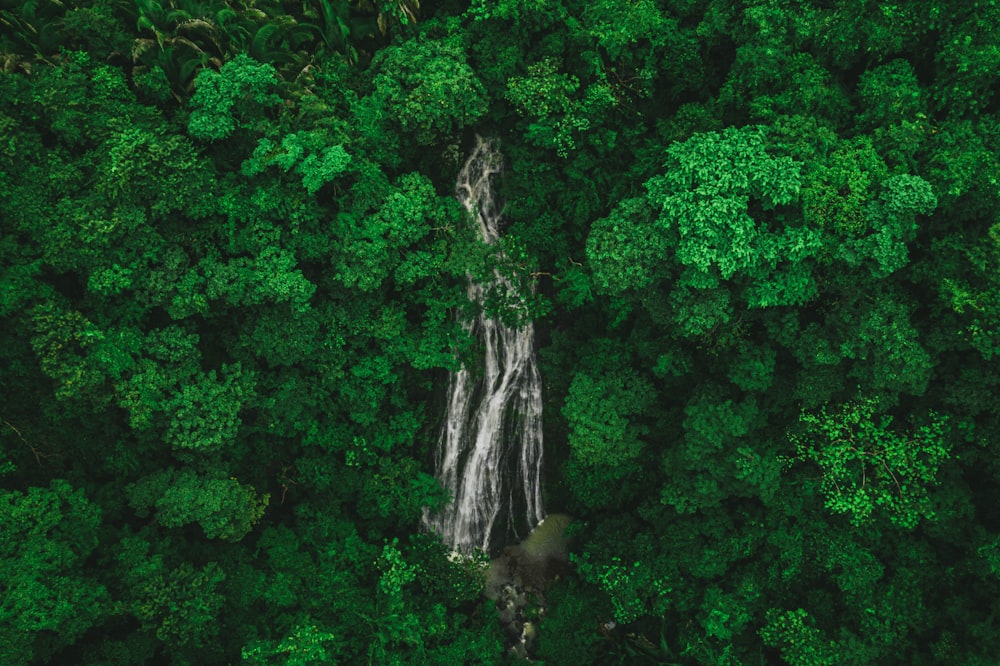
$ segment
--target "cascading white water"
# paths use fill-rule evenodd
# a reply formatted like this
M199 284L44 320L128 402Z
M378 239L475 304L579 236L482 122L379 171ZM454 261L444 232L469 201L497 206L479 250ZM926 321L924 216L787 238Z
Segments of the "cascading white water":
M464 367L449 376L446 414L436 450L436 476L454 500L435 514L424 513L424 523L457 551L467 553L478 547L489 553L510 536L524 535L544 517L541 494L542 441L541 382L535 359L533 326L530 321L514 328L481 313L475 321L463 323L466 329L481 340L486 351L481 376ZM503 161L493 141L477 139L477 146L457 177L456 197L476 220L484 242L493 243L498 239L501 214L491 187L491 178L500 172ZM467 292L470 300L482 305L485 291L484 286L470 281ZM494 270L494 286L500 285L515 294L518 287Z

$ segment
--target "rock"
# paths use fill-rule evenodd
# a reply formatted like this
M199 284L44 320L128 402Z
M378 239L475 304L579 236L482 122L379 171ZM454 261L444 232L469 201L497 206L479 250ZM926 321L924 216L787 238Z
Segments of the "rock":
M548 584L568 569L568 547L565 536L565 531L571 520L569 516L553 513L540 523L521 544L506 547L500 556L492 561L486 573L484 584L484 595L495 602L499 619L508 638L507 644L511 653L519 657L530 660L530 653L539 629L537 622L544 616L545 604L544 592ZM525 618L525 609L531 602L532 606L531 618Z

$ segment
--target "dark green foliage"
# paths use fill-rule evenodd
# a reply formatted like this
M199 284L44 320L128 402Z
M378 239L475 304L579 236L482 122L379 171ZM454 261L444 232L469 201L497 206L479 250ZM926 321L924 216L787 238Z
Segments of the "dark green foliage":
M217 586L225 580L225 574L214 561L199 567L186 562L171 566L163 554L150 554L151 544L141 537L128 537L122 540L116 558L121 582L124 586L124 598L119 603L119 612L130 615L140 622L143 629L150 631L171 650L190 650L189 654L207 651L220 632L220 612L225 601Z
M800 608L793 611L780 612L769 612L767 625L761 630L761 636L767 645L781 648L781 654L784 660L792 666L820 666L837 664L837 645L823 637L822 633L817 629L806 611Z
M877 422L873 419L877 406L876 401L869 399L847 404L835 414L804 414L800 420L804 433L792 437L799 458L816 464L823 471L820 485L827 508L836 513L847 513L853 525L862 525L883 512L892 523L909 528L915 527L921 518L935 519L929 492L937 483L938 468L949 458L950 450L944 421L932 416L930 424L922 427L915 433L899 434L893 432L891 417L883 417Z
M242 658L246 664L280 664L290 666L305 666L325 664L333 662L338 652L337 648L340 641L335 634L322 631L314 625L301 625L292 630L288 635L279 641L259 641L243 649Z
M0 656L5 664L29 663L33 658L46 659L63 646L70 645L92 627L100 624L111 608L108 592L92 573L84 570L84 563L98 545L98 530L101 520L101 510L86 498L82 489L74 490L67 481L53 480L48 488L32 487L25 493L14 491L0 491L0 574L3 578L5 590L0 607Z
M552 610L544 618L543 631L539 636L538 655L545 663L594 663L610 652L609 638L602 635L601 630L609 615L607 601L575 579L570 579L561 583L547 595Z
M492 664L508 662L496 608L481 596L483 560L449 560L446 546L418 526L423 511L448 500L430 471L446 372L476 359L475 344L458 322L474 313L464 286L499 271L523 291L489 290L487 313L535 325L545 382L546 508L574 512L570 563L537 609L533 659L549 664L993 664L997 654L1000 465L990 446L1000 435L1000 179L998 3L705 1L277 2L154 0L68 3L30 0L0 7L0 399L0 663L8 664ZM497 247L483 247L451 191L473 131L501 140L506 229Z
M382 50L372 64L377 73L372 80L379 109L372 111L382 115L393 130L412 135L418 145L425 146L437 144L474 124L485 112L488 98L486 91L466 61L466 56L457 40L418 40L414 39Z
M273 67L257 63L245 55L241 55L223 66L219 71L205 70L199 73L194 82L195 92L190 102L191 116L187 124L191 135L196 138L209 140L226 138L237 128L252 129L256 126L254 116L260 116L263 110L280 102L280 98L270 92L270 88L276 85L277 78Z
M179 527L195 522L201 526L206 537L212 539L219 538L230 541L240 541L261 518L268 503L268 496L257 497L252 488L241 484L234 478L216 478L201 476L189 469L179 471L168 469L141 480L125 489L130 503L140 517L146 517L153 508L157 522L164 527Z
M627 369L614 374L610 373L597 380L584 373L575 374L562 412L570 426L569 444L575 455L585 464L605 468L628 463L638 455L643 445L640 435L645 434L646 428L630 425L627 417L642 413L656 398L651 386Z

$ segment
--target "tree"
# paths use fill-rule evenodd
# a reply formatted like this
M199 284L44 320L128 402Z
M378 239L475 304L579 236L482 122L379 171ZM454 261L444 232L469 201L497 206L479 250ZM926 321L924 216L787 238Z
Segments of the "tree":
M468 65L461 45L455 39L441 40L418 38L405 41L399 46L391 46L381 51L371 64L377 73L373 77L374 95L370 102L383 113L390 125L414 137L418 146L436 145L475 123L486 111L487 94L475 73Z
M340 641L335 634L321 630L314 625L301 625L292 630L287 636L278 641L257 641L242 650L242 657L246 663L265 665L280 664L284 666L310 666L330 663L337 653L337 645Z
M764 127L748 127L698 135L667 149L665 174L649 179L645 184L646 196L624 202L608 217L594 223L587 241L587 253L594 270L595 282L609 293L641 289L660 280L674 279L669 308L673 320L688 337L698 336L735 318L732 294L723 281L743 282L748 288L747 297L752 308L801 303L811 298L816 290L809 275L798 267L818 252L820 238L816 230L788 219L782 208L798 199L801 166L788 157L773 157L767 153ZM764 211L774 211L775 220L793 222L775 232L765 218L756 219L750 215L751 202Z
M259 496L252 487L240 483L234 478L222 478L213 474L201 475L190 469L168 469L142 479L126 488L130 503L141 517L146 517L154 507L156 522L165 527L179 527L196 522L201 526L207 538L240 541L262 517L269 500L269 495Z
M824 637L821 631L815 627L808 612L800 608L793 611L773 611L768 613L768 624L759 632L766 644L781 648L782 657L793 666L830 666L837 663L838 646Z
M799 459L816 464L823 471L819 484L827 508L836 513L847 514L852 524L861 525L884 516L893 524L905 528L914 528L921 519L934 520L935 516L930 495L931 489L938 484L937 476L940 466L950 458L951 445L947 440L947 426L944 418L931 414L926 424L904 434L892 428L892 416L883 415L876 420L877 400L869 398L846 404L832 414L823 409L817 414L804 413L800 419L804 432L790 435Z
M118 544L116 559L120 585L118 611L133 616L145 631L152 631L171 653L211 655L217 637L220 633L220 614L225 600L217 588L226 578L225 572L214 561L198 567L186 561L173 565L163 553L151 552L152 544L141 536L127 536Z
M464 287L500 272L521 290L493 289L482 307L488 315L535 324L545 388L546 506L573 511L572 566L547 593L534 657L556 662L990 664L996 660L999 539L992 505L1000 489L1000 467L988 444L1000 436L998 308L996 4L983 0L945 9L931 2L510 1L381 2L244 3L171 0L65 3L29 0L0 9L0 388L1 572L11 589L0 602L0 661L15 663L415 663L500 663L505 640L493 602L481 598L482 559L450 561L445 544L419 527L419 514L445 500L430 471L442 374L476 358L475 342L458 323L473 310ZM483 246L451 191L473 129L503 141L505 230L498 245Z
M111 600L107 590L84 565L97 546L101 515L101 510L87 499L82 489L74 489L65 479L55 479L46 487L30 487L26 492L3 490L0 495L0 566L6 590L0 603L0 654L4 663L26 664L35 660L47 660L60 649L73 644L91 628L99 626L110 609Z
M638 457L643 446L642 435L648 430L644 426L629 423L629 417L643 412L656 399L652 386L632 371L626 369L595 378L585 373L576 373L570 385L566 403L562 411L570 427L569 444L574 455L586 465L602 467L627 466Z

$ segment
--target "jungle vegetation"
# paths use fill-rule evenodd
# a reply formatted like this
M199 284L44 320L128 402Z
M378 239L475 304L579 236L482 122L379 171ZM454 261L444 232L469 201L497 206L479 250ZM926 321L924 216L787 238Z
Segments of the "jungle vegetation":
M430 472L447 372L476 353L459 320L469 314L465 280L506 270L531 297L498 293L485 305L499 316L535 321L545 388L546 506L572 515L570 569L548 592L534 659L544 664L869 665L995 664L1000 650L1000 460L991 449L1000 439L1000 7L996 0L138 0L2 0L0 18L0 664L507 664L495 607L480 595L476 560L448 560L446 546L420 528L421 510L448 501ZM455 176L476 131L503 142L507 233L498 247L483 247L452 195Z

